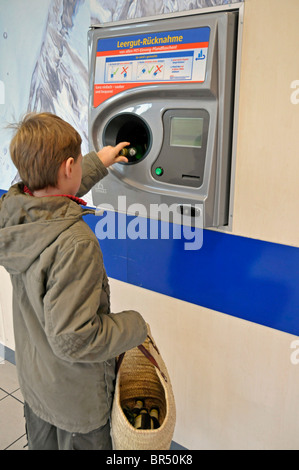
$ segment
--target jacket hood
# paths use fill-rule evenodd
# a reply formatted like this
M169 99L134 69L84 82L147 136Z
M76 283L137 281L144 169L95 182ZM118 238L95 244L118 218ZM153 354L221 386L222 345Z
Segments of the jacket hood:
M10 190L0 199L0 262L10 274L16 274L26 271L29 267L44 250L48 246L65 230L82 218L84 214L94 212L83 208L74 201L65 196L45 197L35 197L24 193L22 183L18 183L10 188Z

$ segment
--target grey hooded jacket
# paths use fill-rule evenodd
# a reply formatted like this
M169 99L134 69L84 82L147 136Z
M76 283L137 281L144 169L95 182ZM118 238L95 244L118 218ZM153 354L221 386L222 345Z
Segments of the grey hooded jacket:
M115 357L121 353L136 346L144 341L147 333L146 324L140 314L134 311L125 311L110 315L109 300L109 287L98 240L83 219L84 214L95 211L84 209L76 202L66 197L36 197L23 193L23 183L11 187L0 201L0 262L10 274L13 287L13 312L17 370L21 390L25 400L36 415L59 428L72 432L86 433L105 424L109 418L113 392ZM85 194L96 182L107 174L107 170L100 161L96 153L92 152L83 158L83 177L78 196Z

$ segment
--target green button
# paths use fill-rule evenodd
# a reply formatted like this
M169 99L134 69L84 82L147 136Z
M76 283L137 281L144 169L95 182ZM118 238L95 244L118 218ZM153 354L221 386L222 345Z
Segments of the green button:
M155 170L155 172L157 176L161 176L163 173L163 169L161 167L157 167Z

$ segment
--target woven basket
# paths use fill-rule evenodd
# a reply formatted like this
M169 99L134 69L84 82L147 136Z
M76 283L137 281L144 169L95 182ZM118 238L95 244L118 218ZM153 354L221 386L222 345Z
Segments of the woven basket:
M117 377L111 419L111 431L114 450L169 450L171 443L175 426L176 414L174 397L169 376L163 360L153 340L148 325L148 336L146 341L141 345L128 351L119 357ZM151 430L137 430L128 421L123 411L124 407L128 406L132 408L137 397L145 397L146 407L158 406L160 413L159 418L160 428Z

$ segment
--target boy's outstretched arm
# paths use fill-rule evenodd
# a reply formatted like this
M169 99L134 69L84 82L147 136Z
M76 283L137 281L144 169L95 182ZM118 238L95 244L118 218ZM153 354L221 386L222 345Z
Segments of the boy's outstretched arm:
M78 197L82 197L100 180L105 177L108 173L107 168L112 165L116 163L123 162L128 162L127 158L119 155L120 151L130 143L127 142L122 142L115 146L107 146L102 149L97 153L95 152L91 152L85 156L84 156L82 164L82 178L81 185L77 194Z
M106 168L116 163L122 162L124 163L129 161L126 157L119 155L119 154L122 149L130 144L129 142L121 142L114 147L112 146L107 146L100 150L97 154L100 159Z

